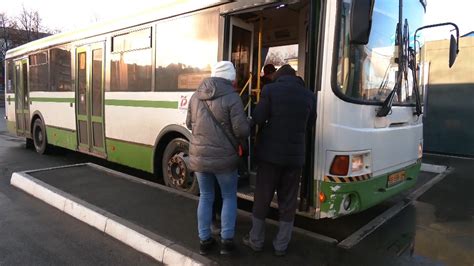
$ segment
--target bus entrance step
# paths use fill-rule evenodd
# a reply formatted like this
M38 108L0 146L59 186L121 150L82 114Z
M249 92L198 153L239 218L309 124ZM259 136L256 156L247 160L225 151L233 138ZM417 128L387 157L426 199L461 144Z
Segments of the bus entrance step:
M169 188L90 163L75 165L13 173L10 183L57 208L93 226L166 264L178 265L195 263L202 264L243 265L269 265L273 264L304 265L320 262L333 252L335 241L309 232L295 231L292 238L288 254L283 258L278 258L273 255L271 237L276 234L277 227L274 222L267 223L266 232L268 236L262 253L256 254L242 244L242 238L250 231L251 219L248 213L239 210L235 236L236 250L233 256L220 256L217 248L207 258L197 254L199 246L196 213L198 203L197 197L173 190ZM126 230L131 227L132 232Z

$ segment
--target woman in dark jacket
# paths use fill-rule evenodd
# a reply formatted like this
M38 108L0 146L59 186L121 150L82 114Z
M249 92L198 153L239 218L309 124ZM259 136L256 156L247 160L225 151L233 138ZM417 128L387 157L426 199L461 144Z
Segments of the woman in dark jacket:
M200 242L200 254L207 254L216 241L211 236L212 207L214 199L214 183L216 179L220 187L223 203L221 215L221 254L228 254L233 248L233 241L237 207L237 185L239 156L235 146L240 140L249 137L249 124L240 98L233 88L232 83L235 79L235 69L231 62L223 61L213 66L211 78L205 79L191 98L186 121L188 127L192 132L192 136L189 154L190 160L190 168L195 172L200 188L200 196L197 215L198 219L198 227ZM216 124L215 119L219 122L220 126Z

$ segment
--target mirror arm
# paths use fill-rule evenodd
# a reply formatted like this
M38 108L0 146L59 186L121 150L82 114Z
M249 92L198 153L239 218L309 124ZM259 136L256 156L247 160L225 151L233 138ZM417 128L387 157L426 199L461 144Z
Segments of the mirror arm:
M454 27L456 32L456 39L457 43L456 48L456 53L459 53L459 29L457 25L451 22L447 22L443 23L434 24L423 26L419 28L415 31L414 38L414 43L415 53L416 51L416 41L417 33L422 30L429 28L444 26L450 25Z

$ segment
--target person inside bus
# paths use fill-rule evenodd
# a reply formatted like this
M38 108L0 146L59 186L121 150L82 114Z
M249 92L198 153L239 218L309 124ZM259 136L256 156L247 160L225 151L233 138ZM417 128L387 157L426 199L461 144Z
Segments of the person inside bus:
M305 88L303 80L297 76L295 70L289 65L284 65L274 73L274 82L265 86L262 91L261 98L253 114L253 121L259 128L255 150L257 162L257 173L255 193L252 216L252 227L248 235L244 237L243 243L255 251L259 251L263 249L265 234L265 220L276 189L279 209L279 230L273 241L274 253L278 256L285 255L291 237L297 204L297 196L299 183L305 158L305 134L308 127L312 127L316 119L316 99L314 94L309 90Z
M273 77L276 70L275 66L272 64L266 64L263 68L263 76L259 79L261 80L260 83L261 88L265 87L264 86L273 82Z
M191 98L188 109L186 124L192 132L189 154L190 169L194 171L197 178L200 190L200 195L197 213L198 225L198 231L200 242L200 254L207 255L216 243L211 234L212 211L215 194L215 181L219 184L223 201L222 211L220 216L221 222L221 254L230 254L234 247L233 241L237 211L237 189L239 156L235 144L249 136L250 124L244 112L244 108L239 96L232 86L236 76L235 69L232 63L227 61L222 61L212 66L211 77L203 81Z

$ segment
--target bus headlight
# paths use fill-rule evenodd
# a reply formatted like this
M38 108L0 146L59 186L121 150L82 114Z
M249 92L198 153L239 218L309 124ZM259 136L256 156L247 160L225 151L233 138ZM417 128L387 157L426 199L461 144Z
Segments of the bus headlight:
M354 155L352 156L351 165L351 171L354 172L361 171L364 167L364 155L362 154L358 154L360 155Z
M357 175L368 173L370 169L370 153L363 153L361 154L352 154L351 157L351 174L352 176Z

